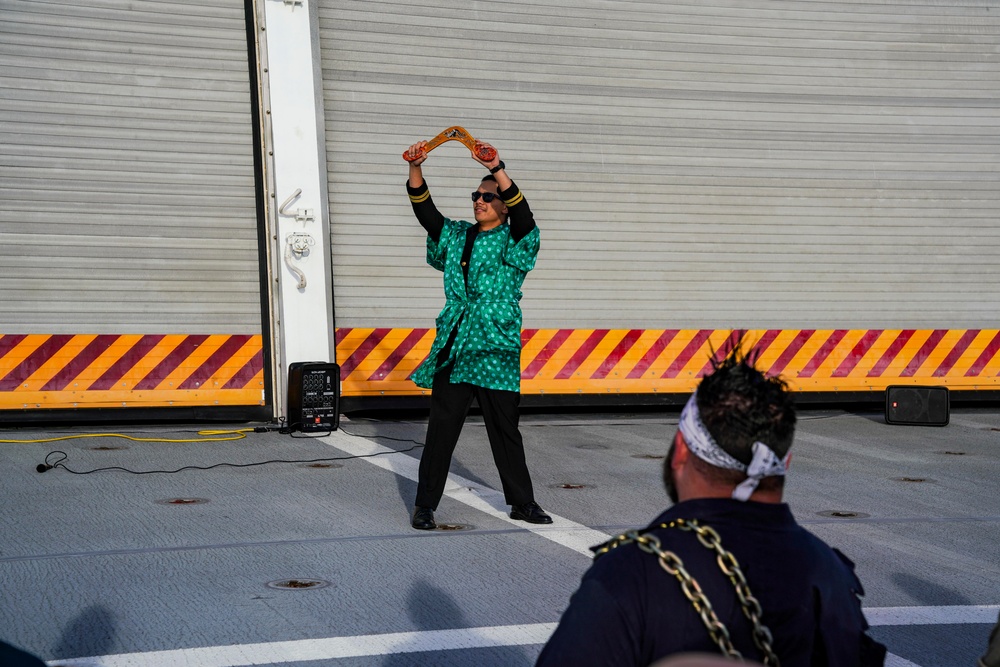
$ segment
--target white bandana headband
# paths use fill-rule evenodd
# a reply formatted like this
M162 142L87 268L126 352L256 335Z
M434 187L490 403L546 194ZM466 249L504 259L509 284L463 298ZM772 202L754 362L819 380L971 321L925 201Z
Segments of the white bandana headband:
M733 498L740 501L747 501L762 479L769 476L784 476L787 471L787 465L790 455L781 460L767 444L757 441L752 444L753 457L749 465L745 465L723 450L716 442L700 418L695 391L688 401L681 414L679 425L679 429L689 449L703 461L720 468L745 472L749 476L735 488L732 494Z

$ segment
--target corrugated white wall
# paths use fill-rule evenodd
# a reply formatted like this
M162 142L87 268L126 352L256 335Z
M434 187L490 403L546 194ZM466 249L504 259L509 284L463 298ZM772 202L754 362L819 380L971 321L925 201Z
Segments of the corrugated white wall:
M243 0L130 0L0 1L0 332L10 333L260 333L261 308L248 54Z
M526 279L524 305L526 327L706 327L995 327L1000 306L1000 223L1000 2L993 0L821 1L717 0L645 2L559 1L489 2L319 0L337 326L431 326L442 299L439 274L423 264L423 238L402 188L407 169L399 154L407 145L456 123L495 145L534 209L543 233L538 268ZM424 171L439 209L450 217L470 217L468 194L483 173L460 144L449 142L430 155Z

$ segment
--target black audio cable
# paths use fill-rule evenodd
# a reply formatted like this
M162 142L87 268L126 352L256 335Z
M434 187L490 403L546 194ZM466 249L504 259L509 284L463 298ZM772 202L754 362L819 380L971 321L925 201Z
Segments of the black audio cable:
M245 468L274 464L304 464L367 458L384 455L407 453L425 445L413 439L400 438L378 435L363 436L340 429L347 435L388 440L396 442L408 442L415 443L409 448L368 454L327 457L312 459L275 459L246 463L235 463L225 462L204 466L190 465L171 470L162 470L158 469L139 471L119 466L106 466L84 471L73 470L63 463L68 459L68 453L56 449L45 456L44 462L36 466L36 472L41 473L58 468L76 475L84 475L106 471L120 471L135 475L158 474L173 474L188 470L209 470L222 467ZM242 439L247 432L267 432L276 430L282 433L289 433L283 428L256 427L252 429L242 429L232 432L220 431L215 434L238 433L242 435L238 438L220 438L172 440L149 438L137 438L120 434L99 434L66 436L44 440L6 441L27 443L55 441L87 437L121 437L135 441L166 442L204 442L222 440ZM322 435L308 437L325 437L329 432Z

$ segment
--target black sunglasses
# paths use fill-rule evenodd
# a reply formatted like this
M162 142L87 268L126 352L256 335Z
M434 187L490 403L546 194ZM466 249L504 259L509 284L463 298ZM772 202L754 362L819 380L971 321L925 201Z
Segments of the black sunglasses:
M485 203L491 203L495 199L499 198L501 196L495 193L489 192L483 192L475 191L471 193L471 197L473 202L477 202L481 197Z

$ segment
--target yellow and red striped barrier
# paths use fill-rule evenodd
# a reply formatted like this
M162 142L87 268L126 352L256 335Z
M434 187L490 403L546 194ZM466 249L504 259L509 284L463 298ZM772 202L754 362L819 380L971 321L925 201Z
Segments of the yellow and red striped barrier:
M826 330L760 330L530 329L522 331L522 394L688 393L710 367L712 356L723 354L738 342L759 354L757 366L769 374L783 376L794 390L802 392L876 391L897 384L939 385L958 390L1000 390L1000 329L928 330L848 329ZM343 396L410 395L428 392L410 383L409 376L430 351L434 329L342 328L337 330L337 357L341 370Z
M0 336L0 409L147 407L235 405L262 405L264 401L263 354L261 335L76 335L4 334Z
M1000 329L922 330L771 330L528 329L522 332L522 392L526 394L633 394L688 393L710 367L712 355L722 355L738 342L759 354L758 367L772 375L782 375L799 392L850 392L883 390L886 386L904 384L946 386L954 390L1000 390ZM84 408L264 405L263 341L259 335L86 335L4 334L0 336L0 411L46 408ZM427 394L408 379L429 351L435 334L433 329L373 328L340 328L335 332L344 396L414 395Z

